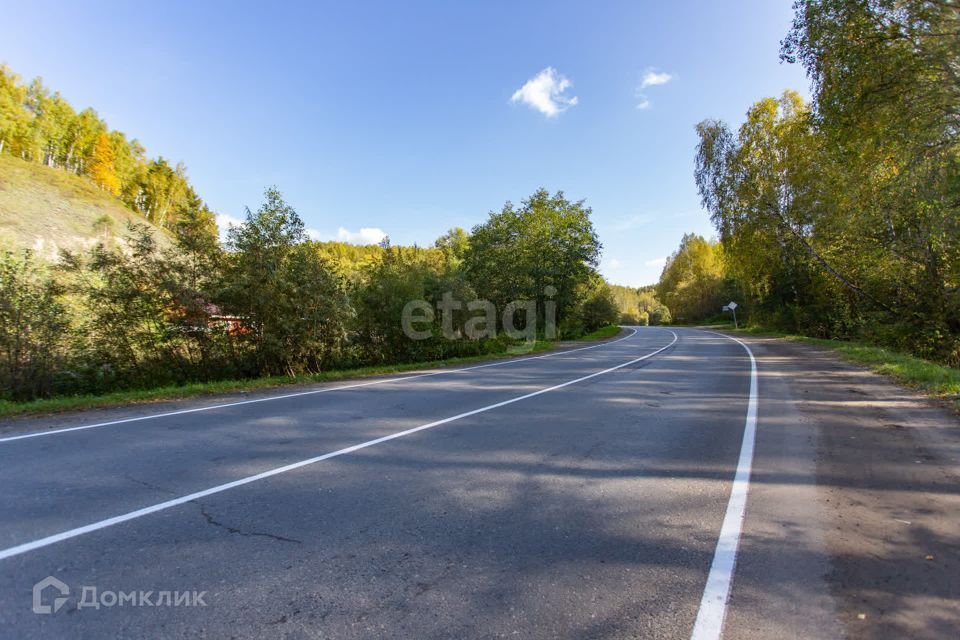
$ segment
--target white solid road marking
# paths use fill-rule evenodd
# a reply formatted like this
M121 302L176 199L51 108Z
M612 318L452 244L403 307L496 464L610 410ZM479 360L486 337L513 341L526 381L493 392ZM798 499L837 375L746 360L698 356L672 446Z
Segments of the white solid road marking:
M735 567L743 523L751 473L757 422L758 398L757 365L751 350L743 341L723 334L715 334L734 340L744 348L749 357L751 366L749 399L739 459L725 515L692 634L690 640L720 640Z
M154 414L72 427L42 431L0 438L1 443L109 426L166 417L220 409L230 407L292 398L330 392L404 381L439 375L456 373L485 368L508 365L531 360L542 359L611 345L633 337L637 333L637 329L631 329L632 333L624 337L594 345L553 352L543 355L512 359L491 363L466 367L429 371L424 373L323 388L306 391L254 399Z
M256 474L157 504L15 546L0 551L0 560L8 558L115 525L148 515L208 496L317 463L321 461L340 456L458 420L528 399L615 371L652 357L674 345L679 337L671 331L673 339L669 344L650 353L607 369L504 401L486 406L338 450Z

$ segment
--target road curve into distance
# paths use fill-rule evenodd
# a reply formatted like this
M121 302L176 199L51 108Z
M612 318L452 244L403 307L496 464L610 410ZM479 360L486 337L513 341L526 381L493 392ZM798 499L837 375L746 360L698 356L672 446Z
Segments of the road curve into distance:
M602 344L491 364L222 400L173 403L164 408L138 407L32 422L3 431L0 443L0 637L110 637L537 638L594 637L714 638L740 632L723 626L743 527L755 431L763 428L763 397L750 348L729 337L697 330L644 327Z

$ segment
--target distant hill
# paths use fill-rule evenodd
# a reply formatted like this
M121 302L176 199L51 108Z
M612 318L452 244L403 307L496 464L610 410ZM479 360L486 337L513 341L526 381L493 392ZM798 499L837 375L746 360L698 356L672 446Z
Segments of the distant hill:
M144 217L130 210L119 200L100 189L88 178L5 155L0 155L0 247L13 248L29 248L45 259L55 260L61 249L77 250L93 246L98 242L108 242L125 237L129 222L147 224L155 229L159 238L169 238L167 232L147 222Z

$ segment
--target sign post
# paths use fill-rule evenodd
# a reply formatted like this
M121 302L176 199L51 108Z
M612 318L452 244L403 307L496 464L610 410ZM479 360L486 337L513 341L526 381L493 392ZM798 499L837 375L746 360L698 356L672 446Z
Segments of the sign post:
M735 329L738 329L738 324L736 316L736 309L738 306L736 302L732 301L730 303L722 307L722 311L730 311L733 313L733 317Z

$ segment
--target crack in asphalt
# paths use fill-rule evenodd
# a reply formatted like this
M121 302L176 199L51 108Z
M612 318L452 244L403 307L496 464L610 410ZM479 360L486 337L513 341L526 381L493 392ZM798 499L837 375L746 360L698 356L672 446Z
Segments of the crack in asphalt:
M174 495L176 493L171 490L136 478L129 474L124 474L123 477L127 480L153 490L166 494Z
M203 503L195 502L198 506L202 515L208 524L225 530L231 534L237 534L246 537L264 537L278 541L302 544L302 540L290 538L267 532L251 532L227 525L218 521L208 512L206 507Z

